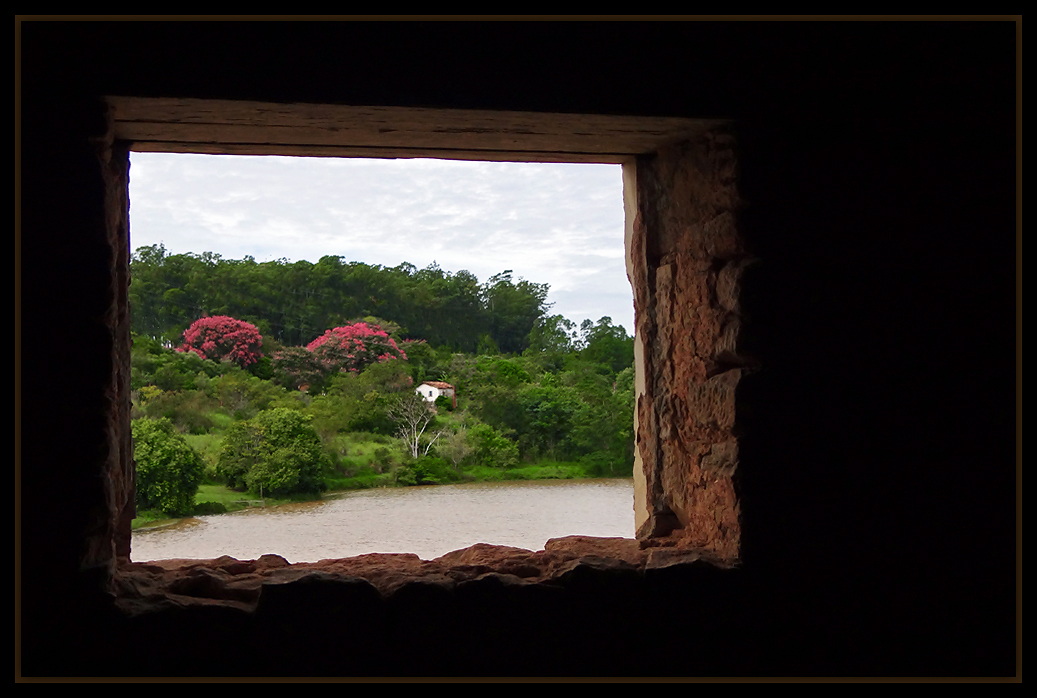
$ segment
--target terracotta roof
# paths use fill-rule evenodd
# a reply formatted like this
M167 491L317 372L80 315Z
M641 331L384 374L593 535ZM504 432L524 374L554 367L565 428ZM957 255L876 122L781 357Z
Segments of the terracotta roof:
M420 385L427 385L435 388L442 389L454 389L454 386L448 383L440 381L425 381Z

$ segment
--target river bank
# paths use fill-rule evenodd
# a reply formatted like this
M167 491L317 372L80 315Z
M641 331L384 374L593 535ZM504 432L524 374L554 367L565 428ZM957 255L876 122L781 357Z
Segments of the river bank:
M410 473L405 473L402 482L399 471L379 473L371 469L353 478L335 478L326 480L329 489L322 495L300 495L290 498L258 497L253 493L235 491L223 485L212 483L201 485L195 497L196 508L193 516L211 515L236 512L257 507L273 507L295 502L318 501L326 497L359 490L406 487L420 485L457 484L486 482L594 479L599 476L590 473L585 465L579 463L548 461L523 467L506 469L476 467L465 470L446 482L440 482L435 475L427 475L421 482ZM150 529L172 525L186 517L172 518L155 511L140 511L133 521L132 530Z

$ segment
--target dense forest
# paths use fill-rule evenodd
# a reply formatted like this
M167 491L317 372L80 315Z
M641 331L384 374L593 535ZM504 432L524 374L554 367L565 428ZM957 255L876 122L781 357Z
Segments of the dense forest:
M131 257L132 281L130 289L134 332L177 345L190 323L202 316L230 316L255 324L263 336L284 346L302 346L325 331L355 318L374 317L390 320L403 338L423 339L433 346L471 354L491 349L504 353L521 353L527 348L530 332L547 311L548 285L513 279L510 270L497 274L482 284L467 270L451 274L433 265L422 270L406 263L390 268L354 262L344 263L340 257L326 256L315 264L306 261L257 263L252 257L228 261L213 253L168 255L163 246L139 247Z
M165 516L225 509L223 504L245 496L306 497L328 490L511 478L630 476L633 460L633 340L607 317L577 325L559 315L548 315L548 285L513 279L507 270L482 283L466 270L452 274L434 266L420 270L406 263L389 269L324 256L318 263L222 259L213 253L169 255L159 246L138 249L132 256L130 296L134 339L132 362L133 415L139 510ZM433 406L415 394L415 387L424 381L446 382L456 389L456 402L441 397Z

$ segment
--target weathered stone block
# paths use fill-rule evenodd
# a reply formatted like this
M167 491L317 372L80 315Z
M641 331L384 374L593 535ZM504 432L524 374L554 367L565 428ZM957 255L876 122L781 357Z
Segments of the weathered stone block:
M703 382L693 382L688 386L689 406L689 416L698 424L726 430L730 430L736 423L736 388L743 373L742 369L731 369L710 378Z
M700 459L700 466L704 472L713 477L730 477L736 469L738 464L738 441L733 439L729 441L712 445L708 453Z

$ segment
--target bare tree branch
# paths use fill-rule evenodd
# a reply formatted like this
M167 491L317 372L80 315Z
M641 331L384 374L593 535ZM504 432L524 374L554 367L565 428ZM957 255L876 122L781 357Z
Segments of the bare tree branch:
M399 402L388 410L388 415L397 423L397 436L404 441L413 458L417 458L420 454L427 455L431 447L443 432L438 430L426 444L423 453L421 451L422 439L428 426L436 416L435 412L428 402L421 396L415 393L411 393L402 398Z

